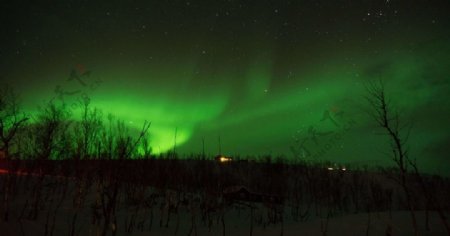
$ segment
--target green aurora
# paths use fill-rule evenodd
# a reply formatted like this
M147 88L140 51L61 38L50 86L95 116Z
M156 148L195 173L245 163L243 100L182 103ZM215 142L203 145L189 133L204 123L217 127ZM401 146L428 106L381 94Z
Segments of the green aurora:
M75 109L75 103L82 93L86 93L104 114L111 114L124 121L134 130L139 130L145 120L151 121L150 135L151 145L155 154L173 150L176 129L177 151L182 154L201 153L204 138L206 151L211 155L218 154L220 136L222 153L229 155L284 155L287 159L299 158L306 153L292 154L292 146L296 147L296 140L310 137L306 146L313 158L338 162L374 165L389 165L387 137L382 135L366 111L368 106L364 99L364 83L382 78L386 83L388 95L405 120L414 124L408 144L411 154L426 171L445 175L450 167L450 160L445 148L450 142L448 121L450 117L449 87L450 67L450 20L448 3L429 3L422 1L411 7L399 2L390 1L377 3L330 3L258 1L229 1L217 3L170 1L156 1L145 3L96 3L72 1L50 5L40 4L25 1L20 3L2 3L8 12L3 15L2 58L2 80L14 85L20 93L26 111L33 114L37 107L52 98L62 99ZM75 80L68 80L70 72L80 64L93 74L82 78L85 86ZM336 125L325 120L323 115L331 112L335 116ZM56 86L67 93L61 97L57 97ZM316 131L317 137L311 138L311 127ZM353 124L343 128L345 122Z

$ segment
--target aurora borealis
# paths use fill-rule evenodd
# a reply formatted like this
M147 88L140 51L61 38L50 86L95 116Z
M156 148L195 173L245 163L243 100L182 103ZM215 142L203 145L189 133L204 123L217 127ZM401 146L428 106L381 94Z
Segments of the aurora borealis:
M184 154L201 152L204 138L206 153L218 154L218 136L221 140L221 150L228 155L245 155L282 154L287 158L296 158L290 150L296 139L306 137L314 131L318 136L309 140L309 150L316 150L328 142L333 132L342 134L330 149L316 158L323 160L367 164L391 164L385 153L389 145L366 112L367 104L364 100L364 83L377 79L386 80L389 95L405 120L414 123L408 146L411 154L426 171L444 174L450 169L450 162L446 148L450 143L449 121L450 115L449 88L450 68L450 4L446 1L245 1L61 1L57 2L11 1L1 3L1 81L10 83L20 92L24 108L31 113L43 102L52 98L63 99L71 105L83 92L91 97L94 105L106 114L110 113L138 131L145 120L151 121L150 138L154 153L165 152L173 148L175 130L177 130L177 151ZM353 120L354 124L348 130L324 120L324 114L331 114L342 122ZM91 75L80 77L83 82L68 79L72 70L80 73L81 68L91 71Z

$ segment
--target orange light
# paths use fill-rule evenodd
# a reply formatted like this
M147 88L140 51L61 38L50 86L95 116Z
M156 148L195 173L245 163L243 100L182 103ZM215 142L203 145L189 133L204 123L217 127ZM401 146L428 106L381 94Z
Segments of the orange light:
M232 159L227 157L221 156L223 157L220 157L219 161L222 162L228 162L232 160Z

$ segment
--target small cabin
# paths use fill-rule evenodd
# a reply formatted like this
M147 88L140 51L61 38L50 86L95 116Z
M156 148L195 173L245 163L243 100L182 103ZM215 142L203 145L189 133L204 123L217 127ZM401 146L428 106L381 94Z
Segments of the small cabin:
M277 204L282 204L284 201L282 196L270 194L259 193L250 191L249 189L244 186L233 186L226 188L223 190L223 194L224 198L228 201L234 201L255 202L261 202Z

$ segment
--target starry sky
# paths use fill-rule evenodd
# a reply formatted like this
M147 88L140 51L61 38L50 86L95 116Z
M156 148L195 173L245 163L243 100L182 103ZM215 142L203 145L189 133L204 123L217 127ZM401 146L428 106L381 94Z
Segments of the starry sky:
M176 130L177 151L184 154L201 153L204 139L206 154L218 154L220 136L221 152L227 155L283 155L289 159L297 158L372 165L390 165L388 140L366 112L364 83L380 79L386 82L388 95L405 120L413 124L408 146L411 155L426 171L444 174L450 171L450 160L446 148L450 143L449 121L450 37L450 3L446 1L263 1L185 1L170 0L150 1L19 1L0 2L0 57L1 81L12 84L21 95L23 107L30 114L46 101L54 99L68 103L73 110L79 96L88 95L96 107L123 120L134 130L139 130L145 120L151 121L150 138L154 153L162 153L172 149Z

